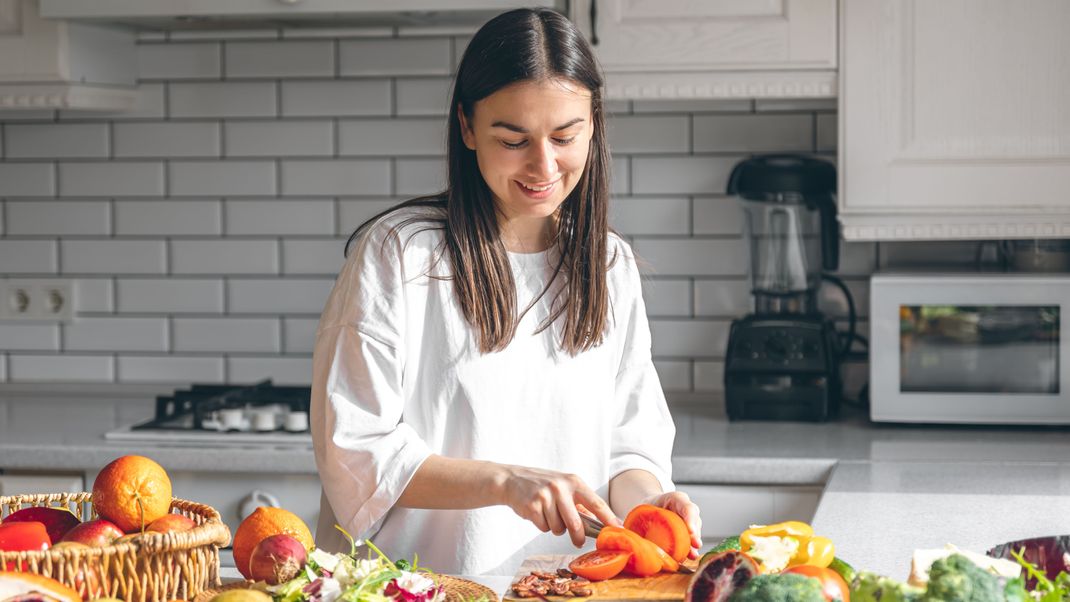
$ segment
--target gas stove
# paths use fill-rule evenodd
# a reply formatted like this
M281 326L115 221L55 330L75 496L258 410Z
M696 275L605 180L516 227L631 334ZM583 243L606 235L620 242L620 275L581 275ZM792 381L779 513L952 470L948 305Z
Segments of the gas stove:
M188 389L176 390L172 395L157 396L154 419L145 422L105 433L106 440L120 441L210 444L224 445L277 444L310 447L312 442L309 428L310 387L288 386L275 386L270 379L253 385L212 385L194 384Z

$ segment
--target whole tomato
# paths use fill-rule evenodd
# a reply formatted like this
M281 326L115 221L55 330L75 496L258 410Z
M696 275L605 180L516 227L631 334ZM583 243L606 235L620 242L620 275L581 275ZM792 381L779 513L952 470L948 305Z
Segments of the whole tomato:
M850 602L848 585L840 575L831 569L809 565L800 565L786 569L781 573L794 573L817 579L821 584L825 599L830 602L840 601L845 602Z

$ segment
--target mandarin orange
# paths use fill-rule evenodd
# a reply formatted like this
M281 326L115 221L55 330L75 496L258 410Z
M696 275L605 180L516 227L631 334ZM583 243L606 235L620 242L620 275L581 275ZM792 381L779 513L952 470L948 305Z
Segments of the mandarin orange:
M169 512L172 499L172 486L166 471L155 461L143 456L130 455L117 458L102 469L94 482L92 496L92 505L97 514L114 523L125 532L143 531L145 526Z
M245 578L250 578L250 560L255 547L263 540L272 535L285 534L294 537L310 552L315 546L311 531L301 518L291 512L281 508L259 507L242 521L234 534L232 551L236 567Z

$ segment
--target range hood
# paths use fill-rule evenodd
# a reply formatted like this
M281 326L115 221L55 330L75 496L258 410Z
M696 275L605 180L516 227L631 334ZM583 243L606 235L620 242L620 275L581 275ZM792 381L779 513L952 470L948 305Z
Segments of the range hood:
M132 109L137 102L135 41L132 32L86 24L46 20L39 15L37 0L0 0L0 110L78 109L120 111Z
M142 30L223 29L249 29L353 26L358 27L452 25L476 27L498 13L514 8L564 5L564 0L418 0L41 0L42 15L51 18L117 25Z

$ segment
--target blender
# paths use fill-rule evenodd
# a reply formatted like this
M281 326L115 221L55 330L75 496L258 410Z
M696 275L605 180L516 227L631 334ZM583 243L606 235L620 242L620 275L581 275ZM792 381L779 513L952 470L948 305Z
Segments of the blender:
M817 310L817 292L826 271L835 271L838 266L839 233L835 197L836 173L832 163L801 155L762 155L743 160L734 167L726 189L743 207L750 258L749 273L754 312L732 322L726 351L724 380L727 415L731 419L824 421L837 414L840 398L839 352L837 334L832 322Z

